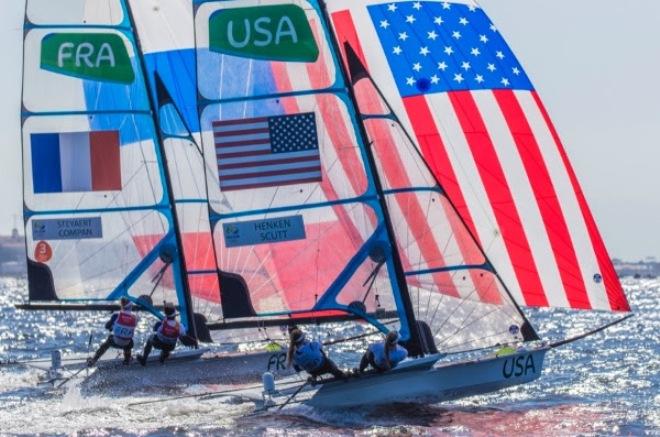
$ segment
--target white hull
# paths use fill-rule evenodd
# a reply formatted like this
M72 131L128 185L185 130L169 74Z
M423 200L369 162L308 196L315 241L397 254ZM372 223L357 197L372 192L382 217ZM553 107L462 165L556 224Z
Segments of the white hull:
M521 352L507 356L440 364L428 370L419 369L414 366L402 366L390 372L352 378L347 381L337 381L306 388L297 395L297 400L314 407L331 408L340 408L364 405L374 405L398 402L435 403L494 391L511 386L526 383L537 379L541 374L544 356L548 349L543 348L537 350ZM281 391L282 398L278 397L278 401L285 400L295 391L295 387Z
M269 371L280 377L290 375L293 371L284 367L286 351L275 352L225 353L210 354L208 349L176 349L164 364L159 364L157 351L150 356L147 364L144 368L134 359L129 366L122 365L122 358L111 358L111 351L97 363L96 369L92 368L88 374L84 372L79 375L84 378L82 388L89 390L100 390L111 389L116 392L133 391L137 388L149 390L150 386L159 389L196 384L236 384L260 381L262 373ZM76 360L68 360L60 369L67 372L60 372L60 379L86 366L86 356ZM50 368L45 361L36 366L46 371ZM45 379L52 379L54 374L50 371Z

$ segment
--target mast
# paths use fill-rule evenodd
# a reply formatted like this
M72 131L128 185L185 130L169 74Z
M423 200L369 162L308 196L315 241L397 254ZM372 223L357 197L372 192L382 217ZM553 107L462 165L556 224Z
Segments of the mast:
M352 76L359 80L365 78L369 79L377 93L383 101L391 114L399 125L406 138L410 143L422 163L437 185L442 190L442 185L417 147L413 138L406 128L401 122L380 88L375 82L349 43L345 43L345 50L347 62L351 70L353 65L361 70ZM524 313L511 293L508 287L494 267L485 251L478 241L474 233L467 224L454 203L445 192L444 196L459 220L465 230L483 257L488 268L495 276L498 280L524 321L521 331L525 340L538 340L539 338L533 326Z
M175 200L171 180L170 169L168 164L166 151L164 147L164 141L159 118L158 104L151 90L151 85L147 75L147 69L144 59L139 35L130 3L130 0L125 0L125 4L133 32L137 49L136 55L139 59L140 64L143 74L149 103L154 126L158 141L157 148L161 156L162 163L165 168L164 175L166 188L169 201L169 207L172 217L175 234L176 245L179 258L179 268L183 289L184 300L186 308L186 316L188 320L188 325L189 333L192 337L197 338L197 332L192 304L184 253Z
M394 267L397 285L403 302L404 310L409 327L411 336L408 346L411 355L424 355L421 345L425 343L421 340L407 283L396 239L383 188L381 183L370 142L363 121L359 115L359 108L348 72L340 57L341 53L338 45L336 36L332 27L328 13L325 0L318 0L330 37L331 46L338 57L339 70L346 85L347 93L352 104L355 109L359 127L359 133L364 146L369 168L372 172L379 204L383 211L384 220L388 237L392 245L392 259Z

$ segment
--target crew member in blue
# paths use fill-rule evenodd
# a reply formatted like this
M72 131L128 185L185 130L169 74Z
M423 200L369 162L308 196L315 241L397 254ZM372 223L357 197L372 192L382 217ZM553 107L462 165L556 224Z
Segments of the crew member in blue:
M134 344L133 337L138 320L137 316L132 313L132 302L126 297L121 297L120 302L120 311L112 314L110 320L106 323L105 328L112 333L100 346L93 357L87 359L87 366L93 366L98 360L110 347L123 349L124 357L123 363L127 366L130 362L132 350Z
M301 369L310 374L312 379L326 373L330 373L337 378L345 378L346 376L336 365L333 361L326 356L321 344L317 341L311 341L307 340L304 333L299 328L294 328L290 330L290 342L287 357L287 368L293 366L298 371Z
M359 372L364 372L366 368L370 365L379 372L383 372L394 368L403 360L407 357L408 352L404 347L398 344L399 334L395 331L390 331L383 342L375 343L369 346L362 358L359 367Z
M153 347L161 351L159 359L162 365L175 348L179 338L186 336L186 332L185 327L176 320L177 313L173 303L165 303L164 307L165 319L156 323L153 328L154 333L148 340L145 346L142 354L138 354L137 358L141 365L145 366L149 355Z

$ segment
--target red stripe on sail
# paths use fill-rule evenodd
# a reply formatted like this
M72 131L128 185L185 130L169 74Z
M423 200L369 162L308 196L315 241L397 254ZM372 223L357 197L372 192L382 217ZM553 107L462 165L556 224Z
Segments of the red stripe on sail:
M453 202L463 220L477 239L477 233L461 189L459 185L446 149L434 120L427 102L424 96L416 96L403 98L405 108L413 127L414 132L426 161L448 196ZM484 262L483 256L467 235L463 238L459 237L460 234L465 234L464 227L459 218L452 210L447 216L452 224L452 228L457 235L457 241L466 263L474 263L479 264ZM490 280L471 270L471 277L482 301L496 303L501 302L501 297L497 288L493 288Z
M454 91L448 93L449 97L462 128L466 138L494 213L517 278L521 287L526 304L533 306L547 306L548 302L546 298L537 268L514 201L494 146L472 95L470 91Z
M219 137L227 137L245 135L260 133L268 133L270 132L269 128L254 128L256 129L233 130L214 132L214 137L218 138Z
M630 311L630 307L624 293L617 275L585 197L562 143L545 107L537 93L533 91L531 93L539 108L548 128L551 133L569 177L573 189L586 225L604 283L609 303L612 310L617 311Z
M219 164L217 169L221 170L250 167L293 163L309 161L319 161L319 156L308 156L304 157L292 158L276 160L252 161L239 163L227 164Z
M89 135L92 187L92 191L110 191L122 189L121 180L120 150L119 141L119 131L91 131Z
M253 145L261 145L270 144L270 138L261 139L257 139L238 141L226 141L226 139L220 139L216 138L215 142L216 148L224 148L244 146Z
M493 92L503 114L516 145L536 200L552 249L566 294L567 300L572 308L587 309L591 308L585 285L582 277L573 243L552 181L538 144L524 112L512 90L495 90Z

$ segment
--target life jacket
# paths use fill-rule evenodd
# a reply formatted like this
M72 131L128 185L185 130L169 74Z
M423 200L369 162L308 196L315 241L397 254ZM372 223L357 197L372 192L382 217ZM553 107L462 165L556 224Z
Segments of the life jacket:
M374 354L374 361L377 366L382 369L386 369L386 346L384 342L380 342L370 345L369 350ZM395 349L389 351L389 361L392 368L396 367L397 364L402 361L407 357L407 350L401 346L397 344Z
M158 339L162 342L168 344L176 344L180 334L180 326L178 321L173 319L164 319L161 323L156 333Z
M303 341L301 345L297 346L293 356L294 363L308 372L312 372L321 367L324 362L324 358L320 344L315 341L311 342L307 341Z
M120 311L117 315L117 317L113 325L112 333L114 342L120 346L128 345L133 337L135 328L137 324L137 316L128 311Z

